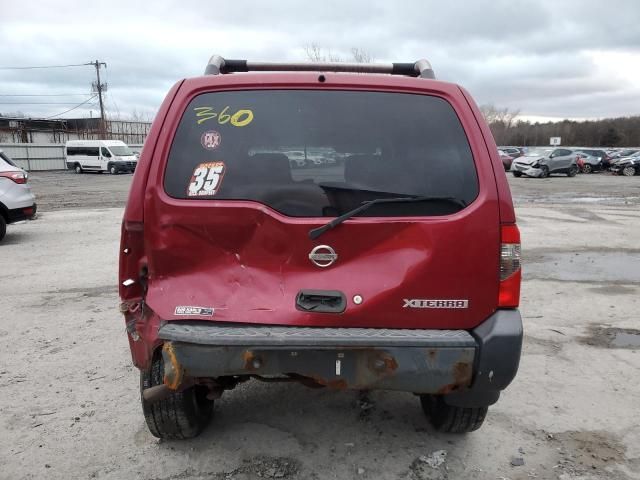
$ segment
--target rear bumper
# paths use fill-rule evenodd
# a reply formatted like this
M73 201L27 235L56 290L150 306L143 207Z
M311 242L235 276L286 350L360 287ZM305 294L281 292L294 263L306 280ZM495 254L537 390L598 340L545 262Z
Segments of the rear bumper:
M173 322L162 325L158 337L164 341L165 384L176 389L188 378L258 375L265 377L288 375L303 377L315 383L335 388L358 389L381 389L405 391L421 394L443 394L449 404L464 406L482 406L494 403L503 389L514 379L518 367L522 342L522 322L518 310L506 310L497 312L472 331L456 330L433 330L330 328L218 325L205 322Z
M37 210L37 204L33 203L31 206L19 208L12 209L8 210L8 223L13 223L28 220L34 218L36 214Z

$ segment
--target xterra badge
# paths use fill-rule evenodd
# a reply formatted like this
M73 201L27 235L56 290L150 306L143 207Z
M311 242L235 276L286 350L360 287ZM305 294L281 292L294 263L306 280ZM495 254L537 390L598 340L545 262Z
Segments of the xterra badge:
M214 309L210 307L186 306L177 306L175 309L175 315L188 316L213 316L214 312Z
M435 299L403 299L404 303L403 308L415 308L438 309L464 309L468 308L468 300L464 299L455 300Z

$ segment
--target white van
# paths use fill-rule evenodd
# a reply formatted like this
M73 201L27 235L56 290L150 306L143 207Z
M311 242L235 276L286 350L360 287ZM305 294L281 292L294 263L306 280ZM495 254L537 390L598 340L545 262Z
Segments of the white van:
M65 148L65 154L67 169L73 169L78 174L88 171L100 172L107 171L112 174L116 174L122 172L133 172L136 167L138 158L135 154L124 142L116 140L71 140L66 143Z

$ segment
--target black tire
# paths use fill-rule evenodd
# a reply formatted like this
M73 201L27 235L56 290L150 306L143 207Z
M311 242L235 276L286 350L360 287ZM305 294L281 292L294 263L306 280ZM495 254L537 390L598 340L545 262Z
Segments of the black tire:
M420 398L423 411L437 431L447 433L466 433L474 431L481 427L485 419L489 407L457 407L446 404L441 396L433 395L421 395Z
M4 217L0 213L0 240L1 242L6 233L6 221Z
M74 168L76 174L82 174L83 172L83 170L80 164L76 164Z
M141 396L142 408L148 428L155 437L165 439L188 439L199 435L208 424L213 414L214 401L206 398L208 388L201 386L194 386L179 392L174 393L162 400L149 404ZM164 366L161 355L155 355L150 371L142 371L140 384L141 394L144 389L163 383Z
M110 165L109 168L109 172L111 175L115 175L119 172L118 171L115 165Z
M584 164L582 168L582 172L587 174L592 173L593 173L593 167L589 164Z
M514 177L518 178L522 176L522 173L520 172L514 171L512 172Z
M636 172L635 168L631 166L626 166L628 167L624 167L621 172L623 176L633 176L637 173Z
M548 178L549 176L549 170L547 166L540 166L541 174L539 178Z
M571 165L573 166L570 166L568 171L567 172L567 176L570 177L574 177L576 176L578 172L578 167L575 165Z

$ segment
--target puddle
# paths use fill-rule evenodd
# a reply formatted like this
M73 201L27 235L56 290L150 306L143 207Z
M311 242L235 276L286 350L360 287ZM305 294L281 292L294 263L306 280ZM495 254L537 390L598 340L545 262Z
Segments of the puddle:
M605 283L609 282L624 283L640 283L640 253L636 252L594 252L564 253L546 254L533 260L529 263L525 261L523 270L525 278L558 280L562 281L591 282Z
M640 349L640 330L629 329L625 329L610 327L591 326L589 335L580 339L581 343L593 346L607 348Z
M611 341L611 346L617 348L629 348L636 349L640 348L640 331L635 331L631 333L622 331L613 334L613 337Z

